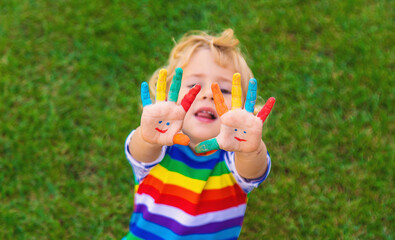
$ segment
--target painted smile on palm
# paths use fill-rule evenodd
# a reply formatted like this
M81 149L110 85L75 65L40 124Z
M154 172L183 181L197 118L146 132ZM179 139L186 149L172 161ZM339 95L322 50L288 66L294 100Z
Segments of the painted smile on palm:
M168 129L160 129L157 127L154 129L160 133L166 133ZM169 126L170 124L170 122L168 122L164 125ZM163 122L164 121L161 121L157 122L161 125Z

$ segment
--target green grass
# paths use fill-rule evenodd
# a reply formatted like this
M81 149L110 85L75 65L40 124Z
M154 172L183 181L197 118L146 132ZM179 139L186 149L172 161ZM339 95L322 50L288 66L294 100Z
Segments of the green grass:
M173 45L172 38L179 39L185 32L195 29L219 32L231 26L239 38L255 76L260 82L259 93L264 100L273 95L278 101L264 129L264 138L273 159L271 175L263 185L252 193L240 239L391 239L395 238L394 149L394 59L394 3L390 1L308 1L227 1L191 3L180 1L107 1L69 0L51 1L5 0L0 5L0 239L119 239L126 234L133 206L132 171L123 153L124 140L128 133L139 125L140 110L139 85L156 69L163 66Z

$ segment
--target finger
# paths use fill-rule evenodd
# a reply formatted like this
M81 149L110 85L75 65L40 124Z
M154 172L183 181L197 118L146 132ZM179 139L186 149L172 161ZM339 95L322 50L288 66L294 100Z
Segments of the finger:
M165 69L161 69L159 73L158 81L157 82L156 97L156 101L165 101L166 99L166 84L167 70Z
M219 145L216 139L214 138L202 142L195 146L195 152L198 153L208 152L209 151L216 150L220 149Z
M252 113L254 112L254 108L256 103L257 93L257 81L254 77L249 80L249 84L247 93L245 106L245 110Z
M212 83L211 87L215 104L216 110L219 116L221 116L228 111L228 109L225 103L224 98L222 94L218 84L216 83Z
M257 117L258 117L264 122L270 113L273 107L275 102L275 98L274 97L270 97L265 104L261 110L258 114Z
M148 105L152 104L152 102L150 98L149 89L147 82L143 82L141 85L141 98L143 106L144 107Z
M233 76L232 83L232 110L241 108L242 104L241 87L241 77L239 73L235 73Z
M177 68L175 71L175 75L174 75L170 88L168 99L168 101L177 102L180 89L181 85L181 82L183 71L181 68Z
M188 136L184 134L180 133L177 133L173 138L173 143L176 144L182 145L186 146L189 145L190 140Z
M181 102L181 106L184 108L185 112L187 112L195 99L197 95L201 89L201 86L197 84L192 88L189 91L183 98Z

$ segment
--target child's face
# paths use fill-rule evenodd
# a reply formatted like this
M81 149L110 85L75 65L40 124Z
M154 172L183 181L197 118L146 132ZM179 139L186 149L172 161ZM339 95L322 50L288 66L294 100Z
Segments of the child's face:
M219 85L223 94L225 102L229 109L231 108L231 100L232 78L235 71L232 67L225 68L218 65L215 61L210 50L206 49L202 49L194 53L188 64L183 70L183 77L178 101L180 101L189 90L192 87L196 84L201 85L201 90L184 118L183 128L183 132L191 138L191 147L200 142L215 137L219 134L221 122L216 110L211 89L211 84L215 82Z

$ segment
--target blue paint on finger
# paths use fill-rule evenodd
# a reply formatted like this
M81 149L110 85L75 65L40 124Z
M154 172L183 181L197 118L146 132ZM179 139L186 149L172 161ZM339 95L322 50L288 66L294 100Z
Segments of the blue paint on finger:
M141 85L141 98L143 106L144 107L148 105L152 104L151 98L150 97L148 84L147 82L143 82Z
M254 112L254 108L256 103L257 93L257 81L255 78L251 78L249 81L249 83L246 100L245 106L245 110L252 113Z

